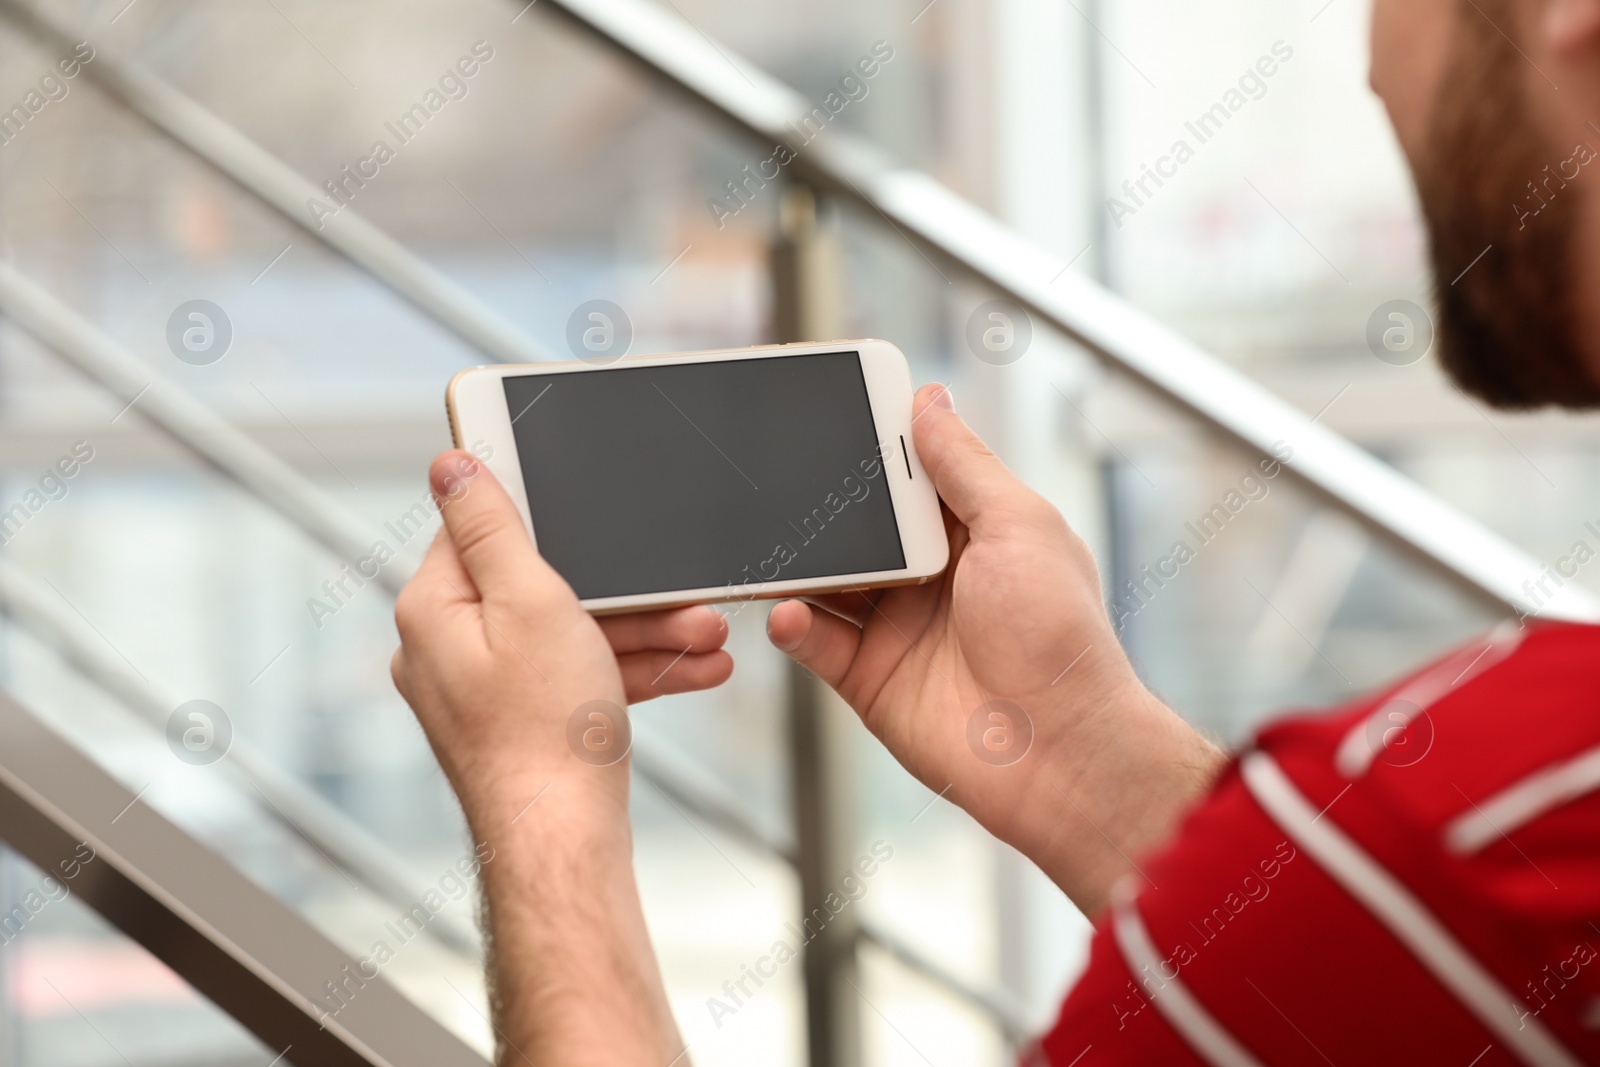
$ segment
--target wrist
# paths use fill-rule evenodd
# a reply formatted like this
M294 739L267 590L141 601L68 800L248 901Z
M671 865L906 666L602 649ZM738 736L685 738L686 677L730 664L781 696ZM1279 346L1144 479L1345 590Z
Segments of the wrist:
M1190 807L1208 791L1227 763L1227 755L1131 677L1098 693L1065 693L1061 704L1051 709L1050 721L1060 726L1041 735L1041 761L1029 802L1021 806L1013 844L1031 858L1090 915L1105 902L1111 883L1132 868L1139 856L1162 843Z
M619 840L630 841L628 760L601 768L582 766L553 773L543 768L509 768L473 776L473 781L452 781L476 840L494 842L541 838L540 848L548 849L569 841L584 847Z

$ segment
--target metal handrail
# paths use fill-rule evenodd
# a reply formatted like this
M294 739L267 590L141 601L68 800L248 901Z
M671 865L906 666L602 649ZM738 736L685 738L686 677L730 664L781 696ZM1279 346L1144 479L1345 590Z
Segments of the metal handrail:
M1284 467L1320 495L1476 595L1516 611L1525 580L1540 576L1540 564L1526 553L1084 275L1071 271L1060 257L1016 233L922 172L896 167L876 145L831 127L787 164L791 174L862 210L869 221L887 223L923 252L996 290L1154 393L1236 443L1268 457L1281 442L1293 447L1293 460ZM793 140L792 126L814 104L650 0L545 0L537 9L556 12L693 102L768 147ZM1600 620L1600 598L1568 582L1540 611L1547 617Z
M260 200L417 306L428 317L449 329L472 347L501 362L531 362L551 359L551 353L348 206L330 218L313 219L306 202L324 199L325 192L210 111L139 66L98 49L95 60L81 68L81 73ZM70 50L75 39L57 22L19 0L0 0L0 15L50 49Z
M371 960L355 961L304 919L210 849L145 804L123 784L4 692L0 692L0 838L173 970L278 1054L274 1060L316 1067L487 1067L486 1061L434 1017L410 1003ZM23 922L32 913L18 906Z
M221 760L261 794L273 815L391 904L408 910L429 885L430 879L319 794L279 768L242 738L235 737ZM165 730L170 713L182 703L135 672L58 594L5 555L0 555L0 608L37 639L55 649L77 671L160 732ZM426 927L449 946L473 958L482 958L482 942L472 922L444 910Z
M176 384L154 373L145 363L7 263L0 260L0 311L123 403L144 416L195 455L253 494L343 561L354 564L373 552L374 535L367 523L335 504L324 492L282 460L214 412L210 406ZM394 594L403 586L403 578L391 568L379 569L375 580Z

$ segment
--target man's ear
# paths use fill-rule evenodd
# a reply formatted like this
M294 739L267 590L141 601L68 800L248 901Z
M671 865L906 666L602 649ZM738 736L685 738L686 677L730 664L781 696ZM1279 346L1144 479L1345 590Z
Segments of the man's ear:
M1541 26L1541 32L1548 50L1561 59L1572 60L1600 48L1600 0L1546 0Z

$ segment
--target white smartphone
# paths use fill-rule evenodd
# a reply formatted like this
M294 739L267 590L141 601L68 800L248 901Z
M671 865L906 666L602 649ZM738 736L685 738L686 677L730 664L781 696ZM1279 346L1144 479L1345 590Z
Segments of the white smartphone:
M446 404L456 445L473 450L509 491L543 555L572 586L587 610L597 614L733 600L814 594L929 581L948 563L948 544L937 495L912 446L912 385L905 355L885 340L859 340L630 357L604 363L581 361L477 367L460 372L448 385Z

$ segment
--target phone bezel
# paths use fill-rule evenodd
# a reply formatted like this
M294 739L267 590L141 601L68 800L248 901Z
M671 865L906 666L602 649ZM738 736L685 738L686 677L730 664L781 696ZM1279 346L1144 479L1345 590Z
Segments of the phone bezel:
M809 595L925 582L940 575L948 564L948 543L937 494L912 445L912 383L906 358L894 344L876 338L632 356L601 365L582 360L529 364L504 364L470 368L455 375L446 389L446 405L456 446L476 453L507 490L537 546L537 532L531 520L521 466L502 380L508 377L607 372L614 369L759 358L781 358L850 351L858 354L876 432L882 472L889 490L906 566L895 570L763 582L586 599L580 603L594 615L696 604Z

